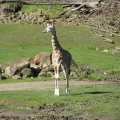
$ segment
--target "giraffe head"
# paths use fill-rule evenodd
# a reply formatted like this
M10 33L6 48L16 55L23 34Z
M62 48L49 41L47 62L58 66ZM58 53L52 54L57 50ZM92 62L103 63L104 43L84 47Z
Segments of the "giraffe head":
M56 34L55 28L52 22L49 22L48 21L47 26L43 32L45 33L50 32L53 34Z

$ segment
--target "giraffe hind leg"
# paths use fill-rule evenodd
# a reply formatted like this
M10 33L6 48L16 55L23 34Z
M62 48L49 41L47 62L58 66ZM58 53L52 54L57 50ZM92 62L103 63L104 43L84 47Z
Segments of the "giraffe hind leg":
M69 76L68 73L66 73L66 75L67 77L66 77L66 95L70 94L69 81L68 78ZM66 71L67 72L67 71Z
M66 94L67 96L70 92L69 84L69 80L67 79L69 79L69 75L70 71L65 65L61 65L61 66L63 70L66 81Z

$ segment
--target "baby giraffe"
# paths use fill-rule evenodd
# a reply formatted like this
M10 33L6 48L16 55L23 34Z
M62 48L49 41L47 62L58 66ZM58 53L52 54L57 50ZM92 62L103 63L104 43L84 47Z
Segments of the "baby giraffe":
M45 30L43 31L44 33L51 32L52 36L52 41L51 39L52 43L53 50L52 57L52 63L54 67L55 77L55 91L54 95L58 96L60 95L59 90L59 83L60 71L61 67L63 71L65 76L66 82L66 94L69 94L70 93L69 84L68 77L69 79L70 70L70 66L72 58L71 54L66 50L63 49L59 43L56 35L56 31L54 26L53 23L49 22L48 24L47 22L47 26Z

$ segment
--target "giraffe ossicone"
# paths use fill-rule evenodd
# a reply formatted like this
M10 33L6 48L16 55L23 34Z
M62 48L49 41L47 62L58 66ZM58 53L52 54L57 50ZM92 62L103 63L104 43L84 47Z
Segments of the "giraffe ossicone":
M72 58L71 54L66 50L61 47L61 45L60 45L56 35L56 31L54 26L53 23L49 22L48 21L46 29L43 31L44 33L51 32L52 36L51 42L52 42L53 51L52 56L52 63L54 68L55 76L55 90L54 95L58 96L60 95L59 90L59 84L60 72L61 67L62 69L63 70L66 81L66 94L69 94L70 92L69 83L69 79L68 81L70 70L70 66Z

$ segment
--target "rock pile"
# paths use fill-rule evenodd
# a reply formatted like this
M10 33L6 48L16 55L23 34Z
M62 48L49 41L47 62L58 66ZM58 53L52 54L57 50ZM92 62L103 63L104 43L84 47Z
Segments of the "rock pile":
M24 12L19 12L22 7L22 3L17 4L11 7L7 4L5 3L1 3L0 6L0 23L8 23L6 22L12 23L10 22L16 23L20 23L37 24L42 24L46 22L47 20L51 20L51 19L55 21L56 24L73 25L80 25L81 21L80 23L80 14L87 10L89 8L85 7L87 4L87 6L91 6L90 4L88 5L87 2L85 2L86 4L83 5L84 1L82 4L78 6L74 5L63 6L64 9L66 6L66 10L62 9L64 10L60 13L59 14L50 16L50 15L42 13L42 11L40 9L36 12L28 12L30 13ZM98 2L101 0L97 0L97 4L95 1L95 3L91 1L91 4L92 2L95 6L100 3ZM90 7L91 9L93 8L91 7ZM75 13L77 12L78 14Z
M16 61L8 62L5 63L0 66L0 79L5 78L21 79L23 78L32 77L30 78L37 77L54 77L54 70L52 64L51 53L44 52L40 52L40 53L35 56L36 57L30 58L23 58ZM77 66L77 65L73 60L71 66L76 68ZM62 72L61 74L60 72L61 76L62 78L63 76ZM72 71L71 76L73 76L73 73ZM74 74L76 77L77 75Z
M0 17L0 23L8 23L9 22L10 23L14 22L12 23L22 23L37 24L41 24L45 22L45 21L49 19L49 16L44 14L43 14L41 10L38 10L38 11L34 13L32 12L26 13L22 12L18 12L14 14L9 14L11 15L6 14L3 12L1 12Z
M112 54L115 55L120 55L120 47L117 46L116 48L112 50Z

